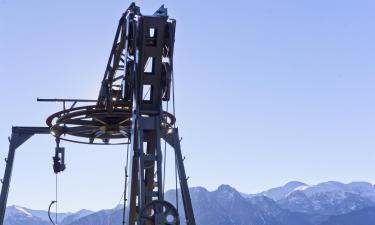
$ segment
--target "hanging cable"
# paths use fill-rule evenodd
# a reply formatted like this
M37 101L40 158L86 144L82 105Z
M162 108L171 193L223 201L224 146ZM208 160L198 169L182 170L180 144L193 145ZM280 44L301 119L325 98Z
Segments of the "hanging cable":
M164 139L164 160L163 158L164 162L163 175L163 193L165 192L165 188L166 174L166 167L167 153L166 151L167 147L167 143ZM166 106L166 111L168 112L169 109L168 108L169 106L167 101Z
M125 225L126 221L126 211L127 195L127 188L128 172L129 156L129 147L130 143L128 143L127 148L126 164L125 167L125 178L124 193L124 197L123 201L124 199L123 214L123 219L122 224Z
M126 211L127 191L127 182L128 174L127 174L129 158L129 147L130 143L128 141L127 146L127 150L125 167L124 172L125 170L125 178L124 191L123 191L119 201L117 205L117 206L121 204L122 200L123 202L123 207L122 224L125 224L126 222ZM116 211L115 209L109 216L108 225L111 225L112 223L113 216Z
M173 60L171 60L170 65L171 63L171 67L172 85L172 101L173 107L172 105L173 110L173 114L176 118L175 94L175 84L174 79L173 64ZM178 190L178 171L177 160L177 156L175 152L175 183L176 201L176 209L178 213L179 207ZM174 122L173 127L176 128L176 123L175 124Z
M55 175L55 200L51 201L50 205L48 209L48 216L50 220L53 225L57 225L58 223L58 203L57 205L58 199L58 173L63 171L65 168L64 160L65 156L64 157L65 152L64 148L60 147L60 137L56 137L56 142L55 155L53 158L53 168ZM55 205L55 221L52 220L51 213L51 208L54 203Z
M169 63L171 63L171 69L172 85L172 98L173 110L173 114L176 118L175 102L175 86L174 79L173 64L173 60ZM173 127L175 128L176 126L174 123Z
M58 174L56 174L55 177L55 224L57 225L58 223L58 202L57 204L58 198Z
M167 145L165 140L164 142L164 156L163 161L164 159L163 165L164 163L163 168L164 166L163 171L163 188L162 192L164 193L165 192L165 188L166 172L166 166L167 152L166 153Z
M175 184L176 200L176 208L178 213L179 208L179 204L178 191L178 171L177 160L177 156L175 153Z
M122 193L120 198L116 206L110 214L109 217L108 221L108 225L111 225L112 223L113 216L116 211L115 209L116 209L118 205L120 205L124 197L124 193Z
M116 207L116 208L115 207L111 213L110 213L108 221L108 225L111 225L112 223L113 216L116 211L115 209L117 208L118 205L120 205L122 200L124 196L123 193L122 194L118 203Z
M51 209L52 205L56 203L56 201L51 201L51 202L48 209L48 217L51 223L51 224L56 225L51 216Z
M58 189L57 187L58 183L58 178L56 173L55 178L55 200L51 201L51 202L48 208L48 217L52 225L57 225L58 223L58 210L57 205ZM51 215L51 209L54 204L55 204L55 221L53 221L53 219Z

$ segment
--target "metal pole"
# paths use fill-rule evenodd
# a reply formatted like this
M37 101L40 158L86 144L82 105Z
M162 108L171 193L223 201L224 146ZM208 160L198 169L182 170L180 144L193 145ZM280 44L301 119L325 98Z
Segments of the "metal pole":
M8 196L11 179L12 172L16 149L20 146L31 137L35 134L49 134L49 127L12 127L12 134L10 139L10 143L9 147L8 156L6 159L6 166L3 179L2 181L2 185L0 197L0 225L3 225L5 216L6 207Z
M18 134L13 132L10 141L8 156L6 160L6 166L2 183L2 186L0 200L0 225L3 225L3 221L4 221L6 207L9 189L11 179L11 175L14 161L16 147L15 142L16 142L18 138Z

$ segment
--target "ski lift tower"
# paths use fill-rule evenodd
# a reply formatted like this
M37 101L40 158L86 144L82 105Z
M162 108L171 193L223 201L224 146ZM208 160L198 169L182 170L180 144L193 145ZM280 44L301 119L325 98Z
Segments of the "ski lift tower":
M0 225L3 224L13 165L16 149L35 134L52 134L56 141L55 155L53 159L53 169L56 174L65 170L65 150L60 145L60 140L93 145L98 144L108 145L123 144L130 146L129 173L130 177L126 199L128 199L125 224L132 225L179 225L181 219L179 213L175 207L164 199L163 154L161 145L162 139L174 149L176 165L187 225L196 225L186 177L180 145L180 140L175 121L174 112L169 112L166 106L170 101L174 104L173 63L174 42L176 21L168 17L167 10L163 5L152 15L148 16L141 14L139 7L132 3L120 19L109 59L106 68L97 100L73 99L37 99L40 101L63 102L63 110L47 117L47 127L13 127L10 139L10 144L0 197Z

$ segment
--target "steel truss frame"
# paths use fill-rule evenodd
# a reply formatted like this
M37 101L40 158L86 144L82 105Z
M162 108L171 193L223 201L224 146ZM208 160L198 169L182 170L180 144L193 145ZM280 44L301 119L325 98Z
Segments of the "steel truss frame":
M79 142L77 143L95 144L94 140L100 139L106 144L110 144L110 139L130 138L130 165L129 198L127 214L127 225L150 225L179 224L179 218L171 223L165 221L166 219L147 209L153 203L170 207L170 203L165 202L163 186L163 156L160 143L163 139L174 149L180 186L187 225L196 225L182 155L178 130L175 126L175 117L170 113L163 111L163 101L169 101L171 93L171 83L173 71L173 51L176 22L168 17L167 10L163 5L151 16L141 15L139 8L133 2L120 19L109 59L107 64L98 98L95 105L80 107L75 107L77 102L93 102L92 100L66 99L57 99L64 103L64 110L54 114L47 119L47 127L13 127L6 167L0 199L0 225L3 224L14 158L16 149L35 134L47 134L51 133L59 140L61 135L72 136L89 139L89 142ZM65 110L65 102L74 102L70 108ZM152 221L140 222L143 215ZM39 99L39 101L55 101L51 99Z

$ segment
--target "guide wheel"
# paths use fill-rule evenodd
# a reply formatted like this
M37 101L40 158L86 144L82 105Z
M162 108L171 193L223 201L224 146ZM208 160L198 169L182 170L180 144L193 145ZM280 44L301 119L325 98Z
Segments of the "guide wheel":
M138 221L137 225L179 225L180 221L178 213L175 207L170 203L165 201L155 200L144 206L139 215Z

